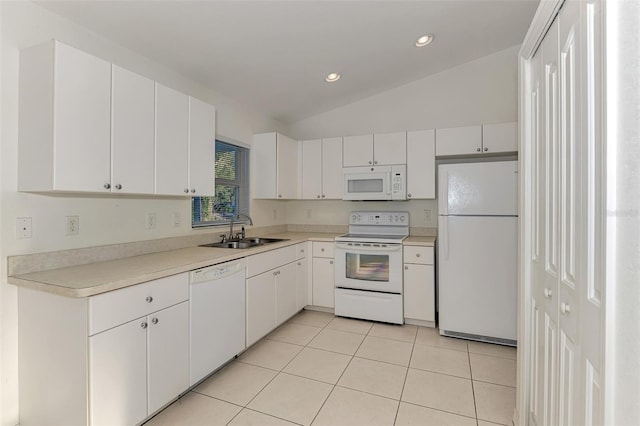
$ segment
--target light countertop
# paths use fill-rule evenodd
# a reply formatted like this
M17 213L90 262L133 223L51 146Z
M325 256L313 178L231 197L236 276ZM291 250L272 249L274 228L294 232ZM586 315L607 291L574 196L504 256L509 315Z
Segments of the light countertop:
M308 241L322 241L333 242L338 233L298 232L285 232L266 236L264 237L283 238L288 240L280 242L242 250L205 247L191 247L165 251L88 264L17 275L8 277L8 282L15 285L68 297L87 297L180 273L225 262ZM405 245L434 245L436 237L416 236L405 239Z

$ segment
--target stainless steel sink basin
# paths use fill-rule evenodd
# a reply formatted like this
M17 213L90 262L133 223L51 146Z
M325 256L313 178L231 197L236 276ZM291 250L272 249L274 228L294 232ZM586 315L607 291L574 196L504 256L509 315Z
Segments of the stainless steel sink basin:
M240 240L234 240L222 242L206 244L200 246L203 247L225 248L234 249L245 249L262 245L284 241L288 239L263 238L257 237L251 237Z

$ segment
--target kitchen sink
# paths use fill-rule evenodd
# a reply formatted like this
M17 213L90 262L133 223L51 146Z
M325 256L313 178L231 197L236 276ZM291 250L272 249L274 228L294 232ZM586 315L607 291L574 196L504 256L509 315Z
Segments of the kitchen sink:
M222 242L206 244L200 246L203 247L225 248L234 249L245 249L264 245L283 241L287 241L287 239L268 238L254 237L244 238L246 239L237 240L233 240Z

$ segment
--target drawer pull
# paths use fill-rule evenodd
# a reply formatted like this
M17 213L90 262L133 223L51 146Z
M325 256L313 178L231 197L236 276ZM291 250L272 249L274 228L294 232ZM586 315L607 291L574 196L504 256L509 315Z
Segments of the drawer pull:
M153 301L153 297L151 296L147 296L145 300L147 301L145 302L151 303Z
M404 266L404 269L407 270L410 268L408 266Z
M333 265L334 263L334 262L332 259L329 263Z
M420 257L421 256L420 253L416 253L416 257Z
M148 325L146 322L142 322L141 324L141 328L144 329L146 329Z
M158 324L159 321L157 317L156 319L155 316L152 320L153 325L154 324Z

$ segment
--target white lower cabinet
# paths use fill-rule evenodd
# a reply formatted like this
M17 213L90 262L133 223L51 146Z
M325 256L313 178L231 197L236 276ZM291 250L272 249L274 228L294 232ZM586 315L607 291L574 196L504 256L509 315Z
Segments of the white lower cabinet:
M298 311L297 304L297 273L297 262L293 262L282 267L275 271L276 297L276 324L279 325L286 321Z
M297 272L297 246L291 246L271 251L247 257L246 304L246 347L250 346L295 314L299 309L297 303L298 295Z
M138 423L161 408L188 388L188 301L182 303L89 337L90 424L95 425L134 424Z
M434 258L434 248L423 246L404 246L404 276L403 280L404 288L403 292L404 300L404 315L405 319L415 320L419 321L421 325L426 325L435 326L435 281Z
M323 258L313 257L313 286L312 305L329 308L334 308L335 285L334 258Z
M276 295L275 284L275 280L272 272L267 272L248 279L247 278L246 285L247 304L246 309L246 343L247 347L258 341L276 326L276 314L275 299Z

